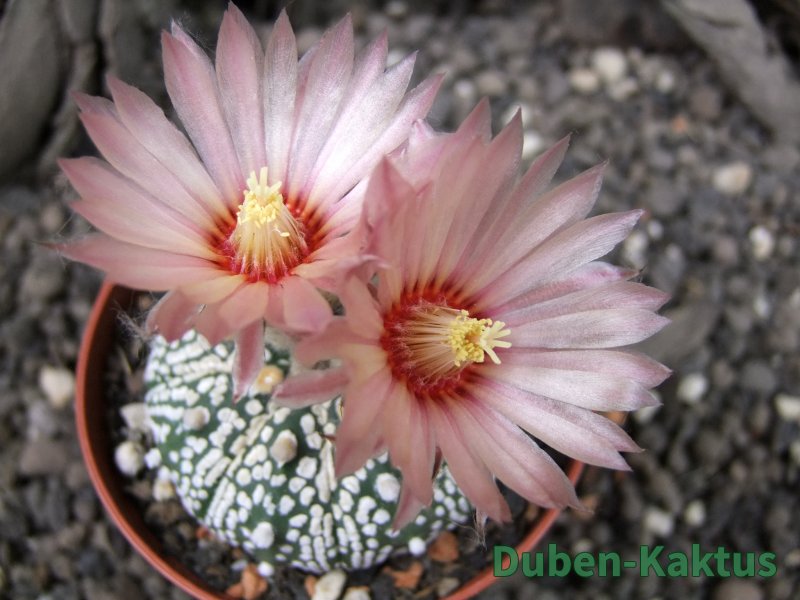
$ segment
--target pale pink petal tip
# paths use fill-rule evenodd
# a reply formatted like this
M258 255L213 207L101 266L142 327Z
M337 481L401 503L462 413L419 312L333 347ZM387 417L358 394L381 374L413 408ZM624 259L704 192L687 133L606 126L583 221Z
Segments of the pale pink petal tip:
M311 371L292 376L277 387L271 397L280 405L295 409L302 408L331 400L341 393L347 381L346 372L341 368Z
M264 328L262 320L258 320L238 332L235 339L234 369L233 373L234 387L233 398L235 403L248 391L264 364Z

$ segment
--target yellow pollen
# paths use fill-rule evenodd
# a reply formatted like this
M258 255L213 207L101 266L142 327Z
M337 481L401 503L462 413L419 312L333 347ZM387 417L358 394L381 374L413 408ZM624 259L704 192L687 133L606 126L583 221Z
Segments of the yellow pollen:
M495 347L506 348L511 347L511 343L499 339L510 335L511 331L505 328L505 323L501 321L494 322L490 319L477 319L470 317L466 310L461 310L459 314L451 321L447 338L447 342L453 354L453 361L456 367L460 367L464 362L473 362L480 363L484 362L485 354L489 355L493 363L500 364L500 360L494 350Z
M511 347L511 343L500 339L512 334L502 321L472 318L467 311L423 302L398 315L392 316L383 323L387 333L382 343L391 356L395 366L407 375L409 379L425 385L454 375L472 363L483 363L487 354L496 365L501 362L494 349Z
M280 191L283 182L268 184L268 167L261 167L258 176L252 171L247 181L248 188L244 192L244 199L237 211L237 223L229 239L234 252L236 270L259 279L276 280L285 274L300 261L307 251L305 239L296 220L284 203L284 198Z
M260 169L259 179L256 179L256 172L252 172L247 180L248 188L244 193L244 201L240 206L237 213L237 220L238 224L252 223L257 227L261 227L265 224L274 222L280 216L280 210L284 206L283 197L279 190L283 182L276 182L270 187L267 182L268 170L265 166Z

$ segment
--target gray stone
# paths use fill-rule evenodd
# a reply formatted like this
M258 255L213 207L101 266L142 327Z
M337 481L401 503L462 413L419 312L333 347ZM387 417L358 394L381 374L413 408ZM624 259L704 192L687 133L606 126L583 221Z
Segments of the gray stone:
M718 88L707 85L702 85L692 90L689 97L689 110L696 116L702 119L710 121L716 120L720 116L722 101L721 93Z
M69 458L69 453L66 443L60 440L52 440L44 438L30 441L24 445L18 464L19 475L28 476L51 475L58 474L66 468Z
M708 337L715 327L719 316L719 309L715 304L708 302L696 302L666 310L663 314L671 320L670 324L655 335L644 342L636 345L637 349L646 353L669 366L674 365L702 347Z
M716 585L712 596L713 600L763 600L765 596L762 590L756 582L746 579L732 578L722 581Z
M94 35L98 9L98 0L55 0L60 24L62 29L70 41L75 44L92 41Z
M32 301L45 301L51 299L62 291L65 282L64 269L60 259L57 255L51 253L36 258L23 275L20 287L19 295L21 303L28 303Z
M675 184L675 182L667 179L659 178L655 178L650 184L642 196L642 200L647 208L655 215L661 217L668 217L676 214L682 207L685 201L685 196Z
M760 360L750 360L744 366L741 375L740 381L743 388L750 391L766 394L772 393L776 388L778 384L778 380L775 373L768 364Z
M0 20L0 138L3 142L3 151L0 155L0 178L8 174L28 156L32 153L57 102L64 69L59 41L59 32L49 0L8 0Z

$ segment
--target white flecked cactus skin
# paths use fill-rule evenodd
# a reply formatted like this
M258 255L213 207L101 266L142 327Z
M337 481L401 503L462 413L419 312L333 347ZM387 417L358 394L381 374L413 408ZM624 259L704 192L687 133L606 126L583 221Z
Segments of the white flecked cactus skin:
M423 552L427 543L441 531L469 521L471 508L445 467L437 478L433 503L399 533L389 530L400 488L399 473L389 463L386 455L376 458L354 474L336 480L333 471L333 445L327 436L334 436L339 421L340 399L295 412L269 402L268 394L245 395L236 405L232 401L233 344L210 345L193 331L171 345L161 338L154 339L145 373L147 407L162 466L166 468L186 509L219 537L246 550L258 564L263 575L270 575L275 564L287 564L316 574L336 568L351 570L373 566L387 559L395 551ZM291 361L287 352L266 346L266 361L287 373Z

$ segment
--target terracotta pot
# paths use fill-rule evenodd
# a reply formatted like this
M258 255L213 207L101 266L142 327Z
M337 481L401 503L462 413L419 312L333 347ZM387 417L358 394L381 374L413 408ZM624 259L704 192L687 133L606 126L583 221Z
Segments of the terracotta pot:
M80 447L91 479L103 505L117 527L138 552L161 574L182 590L200 600L234 600L229 596L210 587L177 559L168 555L161 542L145 523L142 510L125 491L126 481L114 465L112 440L108 428L104 378L105 362L113 347L118 314L131 308L136 292L105 281L95 302L83 336L77 370L75 410ZM552 509L543 512L525 537L516 547L518 553L527 552L536 546L549 530L560 511ZM451 594L446 600L464 600L473 596L491 585L495 579L490 566ZM583 470L583 464L573 460L566 471L573 484L577 482Z

